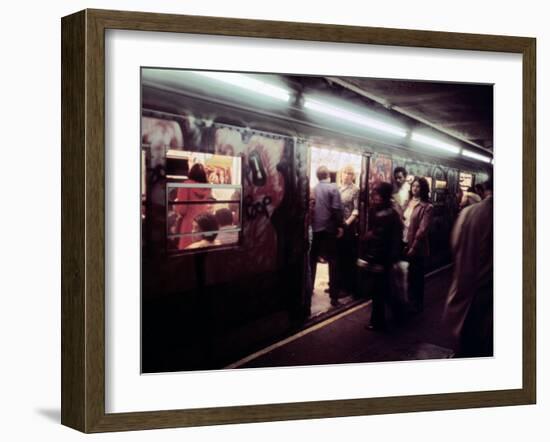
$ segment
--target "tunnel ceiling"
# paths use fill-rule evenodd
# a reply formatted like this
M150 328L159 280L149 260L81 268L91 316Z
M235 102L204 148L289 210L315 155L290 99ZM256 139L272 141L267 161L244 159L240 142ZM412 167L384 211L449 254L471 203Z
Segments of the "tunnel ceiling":
M298 89L309 91L334 93L341 98L351 100L356 103L367 102L375 107L384 107L405 115L412 124L429 125L459 139L491 151L494 151L493 138L493 86L485 84L380 79L349 77L334 77L286 75L286 79ZM162 84L167 79L155 79Z
M383 99L389 107L398 107L439 127L451 134L463 138L492 151L493 147L493 89L491 85L486 85L455 83L443 83L412 81L356 78L341 78L368 93Z

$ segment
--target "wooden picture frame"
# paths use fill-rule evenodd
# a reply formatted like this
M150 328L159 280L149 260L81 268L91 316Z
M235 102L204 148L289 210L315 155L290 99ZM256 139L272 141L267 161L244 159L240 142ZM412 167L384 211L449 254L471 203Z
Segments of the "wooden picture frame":
M532 38L316 24L98 10L86 10L62 18L62 405L61 418L63 424L84 432L98 432L331 417L529 404L536 401L536 311L535 307L536 261L536 99L536 41ZM522 387L518 389L306 402L109 414L105 412L105 119L105 33L107 29L150 31L382 45L411 47L503 52L521 54L523 69L523 321Z

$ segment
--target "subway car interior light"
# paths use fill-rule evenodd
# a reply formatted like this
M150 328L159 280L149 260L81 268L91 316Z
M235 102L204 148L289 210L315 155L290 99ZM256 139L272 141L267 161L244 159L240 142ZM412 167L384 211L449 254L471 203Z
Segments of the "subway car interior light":
M451 241L461 214L492 193L493 147L493 85L323 76L202 71L142 67L141 76L141 337L142 373L455 357L459 354L450 336L426 328L435 321L417 319L442 310L450 290L455 253ZM394 326L395 346L383 347L379 335L368 335L373 344L359 351L354 345L364 345L356 332L349 342L340 340L336 350L328 351L330 341L364 316L371 330ZM308 346L301 340L316 333L327 338L326 345ZM401 292L402 312L392 306L380 311L379 307ZM394 242L388 241L387 223L395 225ZM421 285L425 304L413 302ZM417 221L417 211L429 213L429 221ZM422 225L418 240L410 235Z

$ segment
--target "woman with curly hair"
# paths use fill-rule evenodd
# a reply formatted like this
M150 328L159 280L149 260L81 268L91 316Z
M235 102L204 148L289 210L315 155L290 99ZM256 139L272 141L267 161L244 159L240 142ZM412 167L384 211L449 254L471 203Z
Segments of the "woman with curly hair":
M410 187L409 200L405 208L403 216L404 224L403 238L405 245L405 256L409 263L408 279L409 291L409 301L414 312L421 312L423 309L424 295L424 276L425 260L430 255L429 236L429 232L433 211L433 206L430 201L429 196L429 186L427 180L421 177L415 177Z

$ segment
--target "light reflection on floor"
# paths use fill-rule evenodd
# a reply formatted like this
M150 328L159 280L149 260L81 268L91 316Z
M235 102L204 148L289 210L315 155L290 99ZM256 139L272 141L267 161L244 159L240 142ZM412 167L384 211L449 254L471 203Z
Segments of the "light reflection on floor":
M329 294L325 291L328 287L328 264L319 262L317 265L316 277L311 304L311 316L312 318L324 313L335 307L331 307ZM339 300L343 305L353 300L352 296L345 296L343 297L339 297Z

